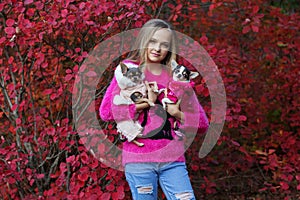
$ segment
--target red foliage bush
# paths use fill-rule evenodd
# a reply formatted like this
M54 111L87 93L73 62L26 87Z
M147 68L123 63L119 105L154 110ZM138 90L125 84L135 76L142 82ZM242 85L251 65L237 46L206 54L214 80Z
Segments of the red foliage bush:
M116 34L131 28L139 28L148 19L157 17L168 20L174 25L176 30L190 36L203 46L216 63L223 79L227 97L227 113L225 126L216 146L210 154L201 160L197 155L204 136L197 136L186 154L192 183L198 198L229 199L237 196L241 199L254 196L260 199L296 199L300 189L299 130L300 121L299 76L299 54L300 50L299 21L299 13L288 12L287 7L281 9L272 5L272 1L222 1L216 0L199 2L178 0L162 1L117 1L41 0L26 0L22 2L13 0L0 1L0 109L0 199L7 199L130 199L129 189L122 172L108 167L93 156L96 153L105 151L112 154L106 144L90 141L90 145L96 148L94 152L87 151L74 126L80 115L75 111L80 108L71 103L74 82L76 74L85 72L91 79L97 74L93 71L86 72L82 64L95 45ZM210 97L204 80L198 80L196 88L200 101L209 115L211 111ZM112 75L113 66L107 70L99 84L95 99L88 100L87 104L95 103L97 110L106 86ZM86 123L101 123L108 140L119 145L113 124L103 122L99 121ZM103 134L95 134L99 141L103 141Z

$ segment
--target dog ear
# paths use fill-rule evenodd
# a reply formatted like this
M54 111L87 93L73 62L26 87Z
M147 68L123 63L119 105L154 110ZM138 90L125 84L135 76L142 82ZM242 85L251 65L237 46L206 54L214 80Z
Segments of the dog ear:
M190 75L190 79L192 79L196 78L199 74L200 73L191 71Z
M127 73L128 69L127 65L125 65L125 64L121 62L120 64L122 73L123 75Z
M173 71L177 66L179 64L173 59L171 61L171 67Z

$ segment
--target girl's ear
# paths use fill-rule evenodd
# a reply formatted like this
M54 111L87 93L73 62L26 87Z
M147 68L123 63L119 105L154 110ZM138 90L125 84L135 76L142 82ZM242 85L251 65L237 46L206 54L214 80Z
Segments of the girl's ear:
M122 73L123 75L127 73L128 69L128 68L125 64L121 62L120 64Z
M196 78L199 74L198 72L191 72L190 75L190 79L192 79Z
M178 65L176 61L173 59L171 61L171 67L173 71L177 66Z

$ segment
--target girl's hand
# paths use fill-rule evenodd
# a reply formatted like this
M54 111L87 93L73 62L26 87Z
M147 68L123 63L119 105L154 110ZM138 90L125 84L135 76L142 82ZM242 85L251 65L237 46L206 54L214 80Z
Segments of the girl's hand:
M178 102L175 104L166 104L166 111L172 116L179 120L180 120L181 123L183 123L184 119L184 114L181 110L180 112L179 106L181 101L179 99Z
M155 89L153 85L150 85L148 81L145 81L145 86L146 84L148 98L151 102L155 103L157 99L158 93L154 91Z

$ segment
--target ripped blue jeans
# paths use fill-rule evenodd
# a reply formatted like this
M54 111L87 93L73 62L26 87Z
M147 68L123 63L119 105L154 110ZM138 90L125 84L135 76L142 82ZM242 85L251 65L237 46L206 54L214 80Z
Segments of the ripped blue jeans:
M125 165L125 171L126 179L129 184L131 190L132 196L134 200L157 200L158 182L168 200L195 200L194 194L188 174L185 163L183 162L173 162L171 163L130 163Z

